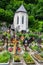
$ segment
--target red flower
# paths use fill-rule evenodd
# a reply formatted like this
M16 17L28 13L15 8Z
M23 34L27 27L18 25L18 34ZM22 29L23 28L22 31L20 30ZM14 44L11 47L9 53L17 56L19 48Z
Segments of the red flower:
M7 49L11 52L13 51L13 48L12 49L11 47Z
M18 50L22 50L19 48L18 46Z

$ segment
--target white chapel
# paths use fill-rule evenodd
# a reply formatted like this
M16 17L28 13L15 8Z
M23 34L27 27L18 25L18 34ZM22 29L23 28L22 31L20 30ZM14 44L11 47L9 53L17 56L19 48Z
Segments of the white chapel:
M23 30L26 31L28 30L28 15L26 10L22 4L19 9L15 12L13 26L14 24L14 29L20 32L21 31Z

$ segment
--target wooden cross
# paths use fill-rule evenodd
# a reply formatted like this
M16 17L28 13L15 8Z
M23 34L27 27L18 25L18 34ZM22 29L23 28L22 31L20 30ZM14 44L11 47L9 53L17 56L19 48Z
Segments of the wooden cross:
M19 41L15 38L16 39L13 39L14 46L13 51L14 55L16 52L16 46Z

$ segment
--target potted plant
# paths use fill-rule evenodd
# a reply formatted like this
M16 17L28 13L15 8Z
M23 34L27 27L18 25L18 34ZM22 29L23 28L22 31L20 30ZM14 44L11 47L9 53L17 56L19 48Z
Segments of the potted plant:
M11 57L11 54L8 52L4 52L0 54L0 65L9 65L9 61Z
M13 59L13 64L16 65L23 65L22 61L21 60L19 55L15 55Z
M24 59L27 65L35 65L35 63L31 56L26 52L25 52L23 56Z

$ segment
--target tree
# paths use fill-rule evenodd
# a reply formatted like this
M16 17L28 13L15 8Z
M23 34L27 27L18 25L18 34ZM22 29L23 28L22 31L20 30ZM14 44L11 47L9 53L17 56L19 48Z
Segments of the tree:
M0 0L0 8L4 8L5 10L6 6L7 5L10 3L10 0Z
M38 3L38 0L25 0L23 1L27 4L31 3L35 4Z
M0 7L0 20L4 21L5 19L5 13L4 9L1 9Z
M13 12L8 10L6 10L5 13L5 19L6 21L11 23L13 20Z
M19 7L23 4L27 11L28 15L29 22L29 26L32 30L36 31L34 30L42 31L43 29L42 23L40 26L39 21L41 22L41 19L43 22L43 0L0 0L0 20L2 21L6 21L8 23L6 24L13 23L12 20L13 22L13 18L14 14Z
M24 5L28 13L28 15L31 15L32 10L34 6L32 5L34 4L30 4L26 5L27 4Z
M35 17L40 20L43 20L43 7L41 7L41 8L37 10L36 15Z
M0 20L10 22L11 23L13 19L13 15L14 15L12 11L6 10L0 8Z
M19 1L11 0L9 5L6 6L7 11L8 10L12 10L14 12L18 9L23 2L24 1Z
M35 19L34 16L29 16L29 26L32 27L33 27L34 23L35 23Z

